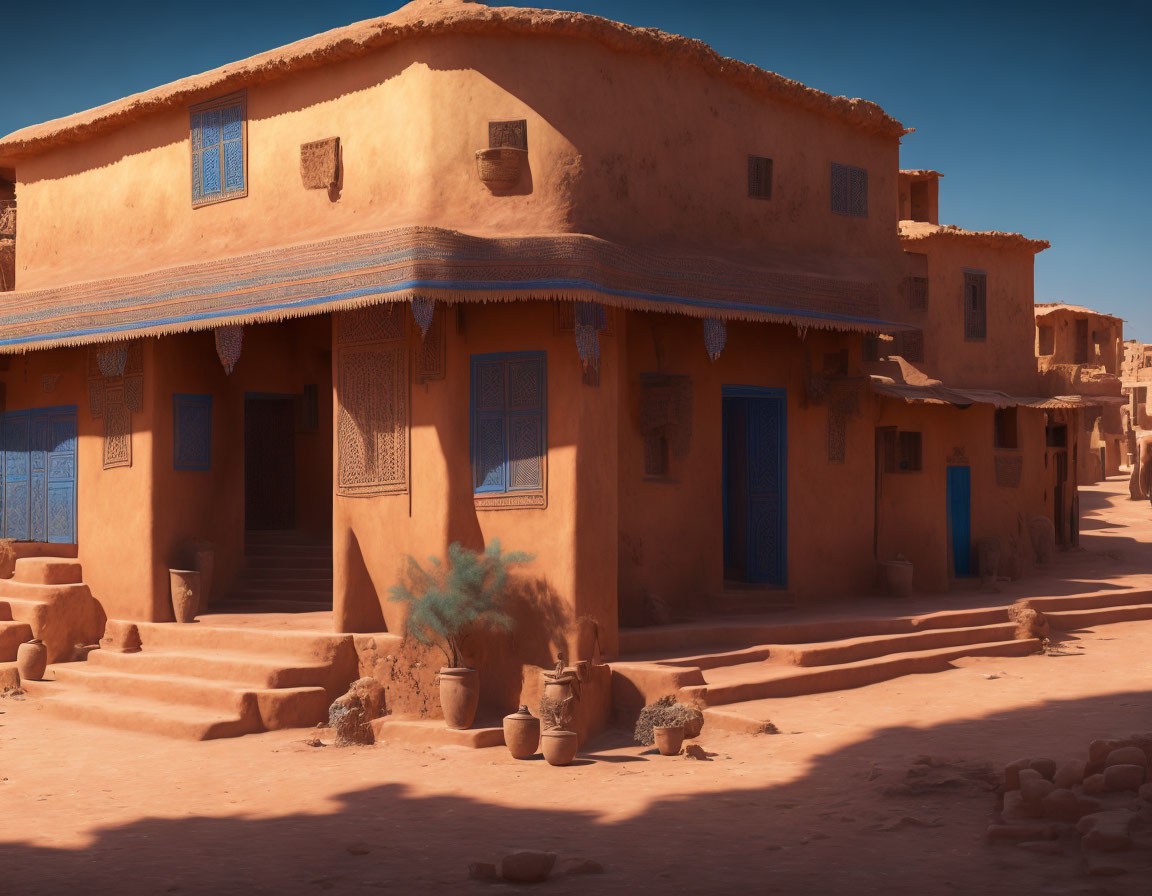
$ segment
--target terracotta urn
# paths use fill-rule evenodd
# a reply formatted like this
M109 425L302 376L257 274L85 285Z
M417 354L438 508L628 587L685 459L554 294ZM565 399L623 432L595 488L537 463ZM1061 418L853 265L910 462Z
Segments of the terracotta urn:
M472 724L477 710L479 695L479 684L477 670L465 667L455 668L444 667L439 670L439 689L441 706L447 729L468 729Z
M21 681L32 680L42 680L44 675L47 663L47 648L40 639L33 639L19 645L17 652L17 668Z
M201 572L193 570L170 570L170 577L171 597L175 618L178 623L193 623L200 608L201 584Z
M913 591L913 564L899 556L896 560L881 561L882 576L885 592L893 597L906 598L911 596Z
M575 732L557 728L553 728L544 731L541 738L543 755L549 764L555 766L564 766L570 764L576 756L578 749L578 737Z
M505 742L512 756L517 759L526 759L536 755L540 745L540 720L532 715L527 706L522 704L517 712L505 716L503 722Z
M668 756L678 755L681 749L685 734L684 726L681 724L669 726L657 726L653 728L653 732L656 746L661 755Z

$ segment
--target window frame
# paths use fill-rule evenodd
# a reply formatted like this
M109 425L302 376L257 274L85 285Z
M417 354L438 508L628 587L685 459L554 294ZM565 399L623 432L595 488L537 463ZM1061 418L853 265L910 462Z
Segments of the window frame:
M994 408L994 429L993 436L994 448L998 450L1019 451L1019 416L1018 407Z
M750 154L748 154L748 198L763 200L771 200L773 191L774 163L772 158ZM766 187L761 191L757 191L756 186Z
M986 342L987 338L988 301L987 297L988 291L987 285L988 277L987 272L983 270L963 268L962 309L964 333L964 340L972 342ZM969 286L977 282L980 286L980 306L979 310L980 318L980 331L978 335L970 326L974 319L977 309L969 310Z
M830 162L830 208L833 213L849 217L865 219L869 218L868 205L868 170L862 167ZM842 180L842 187L838 187L838 174ZM838 198L843 199L838 208Z
M472 354L470 359L469 408L469 448L470 472L474 503L477 509L543 508L547 506L548 446L548 375L546 350ZM539 484L526 488L512 488L511 483L512 446L511 427L513 419L538 419L539 433ZM480 422L486 419L502 419L502 483L497 485L478 484L482 446L478 435ZM540 388L539 404L532 408L513 409L509 404L509 369L512 365L537 362ZM503 367L503 405L499 411L480 407L477 399L480 367L499 362Z
M189 111L190 191L192 208L197 208L246 197L248 193L248 162L249 152L247 118L247 90L242 90L190 107ZM202 122L199 118L206 114L239 106L239 139L224 140L224 123L220 122L220 190L206 194L203 190L203 169ZM226 169L225 144L239 142L241 154L241 186L230 189L226 188Z

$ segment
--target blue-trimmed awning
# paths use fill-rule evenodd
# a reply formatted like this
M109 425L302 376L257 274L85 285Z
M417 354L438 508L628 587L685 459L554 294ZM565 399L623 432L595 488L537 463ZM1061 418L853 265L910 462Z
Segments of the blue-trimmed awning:
M0 352L14 352L277 320L423 296L446 302L537 300L589 300L626 308L842 330L891 333L909 328L877 319L880 289L877 283L745 266L715 258L665 250L635 249L581 234L508 238L484 238L432 227L407 227L203 262L123 278L94 281L57 288L13 292L0 296Z

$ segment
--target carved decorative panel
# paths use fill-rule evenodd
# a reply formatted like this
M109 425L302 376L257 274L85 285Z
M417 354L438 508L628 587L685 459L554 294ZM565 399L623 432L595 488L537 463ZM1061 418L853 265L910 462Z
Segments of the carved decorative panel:
M526 120L503 120L489 122L489 148L507 147L524 150L528 150Z
M354 497L402 493L408 489L408 367L405 334L405 316L390 308L372 308L337 314L338 353L337 474L337 494Z
M440 313L434 315L426 335L415 345L415 376L417 384L445 379L445 359L446 343L445 324L446 312L442 308Z
M997 454L995 458L995 474L998 487L1018 488L1021 484L1023 459L1021 455Z
M106 395L103 417L104 428L103 465L105 469L132 466L132 431L131 412L123 402L123 395L120 390Z
M206 471L211 469L212 413L212 395L173 394L174 454L173 465L176 470Z

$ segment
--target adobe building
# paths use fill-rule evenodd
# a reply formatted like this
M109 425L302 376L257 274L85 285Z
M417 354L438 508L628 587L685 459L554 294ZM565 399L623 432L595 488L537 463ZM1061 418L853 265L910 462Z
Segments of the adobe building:
M1044 390L1051 394L1088 394L1101 403L1099 408L1084 415L1086 450L1080 453L1080 481L1092 483L1119 472L1120 465L1126 462L1125 435L1121 416L1122 396L1121 365L1123 361L1123 319L1083 307L1060 303L1037 303L1035 307L1036 325L1036 352Z
M1043 391L1033 358L1032 261L1047 242L938 225L937 173L899 171L904 128L872 102L835 97L718 54L698 42L580 14L420 0L394 12L0 139L0 174L20 219L0 310L5 372L3 534L19 542L16 577L0 585L18 626L62 618L50 645L54 662L105 636L82 670L63 662L48 702L79 716L95 701L118 723L148 726L179 702L182 716L152 726L203 737L312 722L357 673L388 678L390 705L433 714L437 707L395 674L404 608L387 598L406 561L493 542L536 556L520 577L517 634L472 645L490 710L509 712L558 650L578 660L577 623L593 621L602 658L617 656L620 628L733 609L814 603L875 590L880 562L908 558L918 591L944 591L975 576L981 540L1002 545L1002 574L1025 575L1034 561L1029 532L1040 519L1061 543L1076 543L1076 471L1085 399ZM187 709L207 691L156 685L157 673L233 681L220 656L265 651L258 683L231 688L241 708ZM213 552L211 599L196 627L173 624L168 573ZM257 617L295 610L307 622L273 631ZM295 650L308 660L283 669L271 660Z
M1149 422L1149 386L1152 382L1152 346L1135 340L1128 340L1123 343L1122 389L1127 401L1129 418L1134 429L1146 429L1152 428Z

